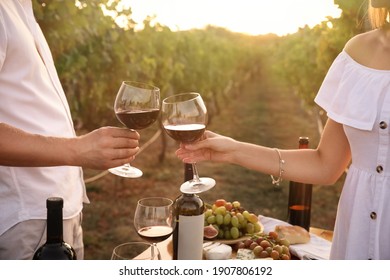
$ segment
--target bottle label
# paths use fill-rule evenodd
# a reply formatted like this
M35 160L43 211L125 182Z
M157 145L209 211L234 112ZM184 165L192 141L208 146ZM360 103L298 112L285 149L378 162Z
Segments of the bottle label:
M203 250L204 221L204 214L194 216L185 216L179 215L178 241L178 260L202 260Z

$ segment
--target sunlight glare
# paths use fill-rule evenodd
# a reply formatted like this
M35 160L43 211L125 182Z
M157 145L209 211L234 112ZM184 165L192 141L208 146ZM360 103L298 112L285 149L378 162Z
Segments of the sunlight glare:
M156 16L156 21L163 25L168 26L172 31L183 30L187 30L193 28L202 28L208 25L213 25L223 27L235 32L239 32L254 35L273 33L279 35L283 35L296 32L298 28L307 25L312 27L326 20L328 16L335 18L340 17L341 11L334 4L333 0L277 0L268 1L260 0L215 0L211 1L205 0L122 0L125 6L131 7L133 14L132 19L140 24L148 16Z

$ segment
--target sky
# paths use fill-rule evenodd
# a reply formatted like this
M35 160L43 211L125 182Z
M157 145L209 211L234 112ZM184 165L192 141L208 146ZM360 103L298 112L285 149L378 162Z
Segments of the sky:
M173 31L182 30L186 30L194 28L202 28L208 25L213 25L226 28L234 32L239 32L254 35L273 33L282 36L290 33L294 33L301 27L307 25L312 27L325 20L329 16L336 18L340 16L341 10L335 5L333 0L122 0L124 4L130 6L133 14L132 19L141 24L143 20L148 16L156 16L156 21L161 24L167 26Z

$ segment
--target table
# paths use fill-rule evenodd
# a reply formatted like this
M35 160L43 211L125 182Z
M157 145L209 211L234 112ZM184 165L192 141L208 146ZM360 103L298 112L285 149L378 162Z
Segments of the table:
M166 240L161 242L157 245L163 260L172 260L173 252L172 240L172 236ZM331 242L333 237L333 231L323 229L314 227L310 227L310 233L314 234Z
M312 233L329 241L332 242L333 236L333 231L323 229L319 228L311 227L310 229L310 233Z

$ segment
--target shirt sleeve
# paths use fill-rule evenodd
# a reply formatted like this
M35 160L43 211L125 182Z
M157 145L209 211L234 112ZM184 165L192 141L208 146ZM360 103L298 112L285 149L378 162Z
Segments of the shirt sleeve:
M5 58L6 53L7 39L5 27L3 16L1 9L0 10L0 71L1 71Z

